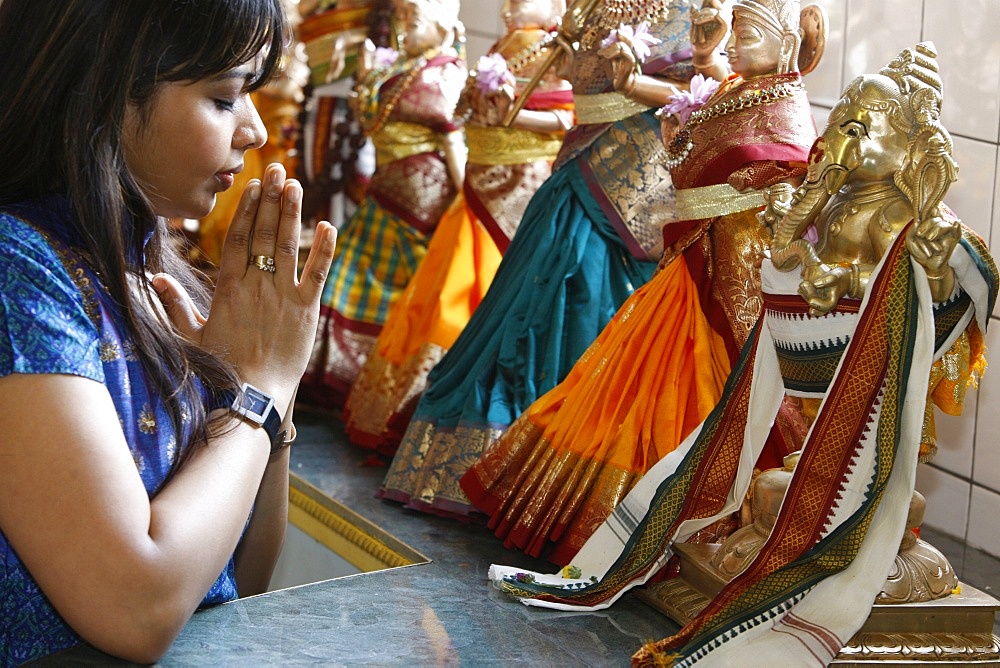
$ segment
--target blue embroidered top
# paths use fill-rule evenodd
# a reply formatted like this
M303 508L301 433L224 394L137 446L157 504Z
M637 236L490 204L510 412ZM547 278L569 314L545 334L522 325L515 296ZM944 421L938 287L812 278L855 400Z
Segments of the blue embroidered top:
M152 392L112 302L80 255L71 250L70 210L64 200L56 199L0 209L0 376L11 374L72 374L103 383L111 395L136 466L150 498L158 492L190 435L176 433L161 401ZM10 666L32 660L83 642L52 606L16 554L0 527L0 666ZM202 606L224 602L237 597L232 560L203 600Z

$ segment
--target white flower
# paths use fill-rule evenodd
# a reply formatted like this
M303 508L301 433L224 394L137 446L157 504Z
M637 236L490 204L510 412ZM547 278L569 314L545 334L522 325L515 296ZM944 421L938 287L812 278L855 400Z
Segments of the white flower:
M399 57L399 53L393 49L384 47L376 47L374 54L374 66L377 68L387 68L396 62Z
M494 93L506 84L513 85L516 81L514 76L509 70L505 59L500 54L495 53L481 56L477 63L476 87L483 94Z
M618 42L625 44L634 54L637 61L642 64L651 53L650 47L658 44L662 41L649 33L650 23L644 20L634 28L621 23L616 30L612 30L608 37L602 42L602 46L606 47Z
M697 74L690 80L690 90L684 91L670 97L667 104L662 109L663 113L677 113L682 123L686 123L691 114L705 103L720 86L720 82L712 78L706 78L701 74Z

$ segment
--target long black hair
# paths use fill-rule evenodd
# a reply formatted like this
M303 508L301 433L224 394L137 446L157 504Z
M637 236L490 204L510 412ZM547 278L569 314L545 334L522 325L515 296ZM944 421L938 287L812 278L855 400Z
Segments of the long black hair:
M178 278L204 309L208 304L208 291L173 243L165 220L159 219L125 163L121 134L126 107L133 104L142 114L161 83L198 80L223 73L264 54L249 91L264 85L278 70L288 38L288 22L280 0L0 0L0 205L55 196L66 196L73 212L74 240L118 307L152 385L163 399L179 435L184 417L192 418L196 437L205 437L205 413L195 379L200 379L212 394L235 383L235 372L227 362L201 350L178 337L152 307L155 299L147 275L164 271Z

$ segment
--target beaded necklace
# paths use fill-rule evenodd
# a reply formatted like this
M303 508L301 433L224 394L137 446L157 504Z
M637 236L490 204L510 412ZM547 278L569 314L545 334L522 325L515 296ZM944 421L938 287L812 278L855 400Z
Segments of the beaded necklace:
M666 147L666 157L663 164L669 169L673 169L683 163L694 147L691 137L691 130L697 126L710 120L738 111L772 103L793 96L803 88L801 82L786 82L778 82L767 88L752 90L739 96L693 111L687 121Z
M522 72L524 68L536 60L543 50L547 47L554 41L557 31L552 31L543 35L540 39L526 47L516 54L507 59L507 65L509 70L516 75Z
M357 85L355 90L363 103L358 121L367 136L373 135L380 131L394 110L399 100L434 55L440 52L440 47L433 47L415 58L408 58L396 63L387 68L377 68L368 73ZM393 95L382 105L379 100L382 86L393 78L405 73L405 77L396 87Z
M586 28L580 40L581 48L587 50L592 48L622 24L633 27L644 21L652 25L657 23L666 18L670 10L671 0L603 0L603 7L597 10L598 18Z

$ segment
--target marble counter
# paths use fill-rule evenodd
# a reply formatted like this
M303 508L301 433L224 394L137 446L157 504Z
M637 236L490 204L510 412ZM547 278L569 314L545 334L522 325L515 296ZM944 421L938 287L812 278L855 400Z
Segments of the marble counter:
M425 666L529 664L533 666L625 666L642 643L672 634L678 627L671 620L628 594L608 610L592 613L571 613L527 607L491 588L485 576L490 563L503 563L540 571L555 571L555 567L507 549L484 526L411 512L373 497L387 469L366 465L367 452L346 443L339 421L329 416L299 411L296 418L298 441L292 450L292 470L335 500L341 502L430 559L427 563L350 576L246 598L195 614L159 665L414 665ZM52 664L108 664L111 658L83 647L52 657Z

